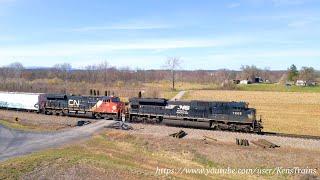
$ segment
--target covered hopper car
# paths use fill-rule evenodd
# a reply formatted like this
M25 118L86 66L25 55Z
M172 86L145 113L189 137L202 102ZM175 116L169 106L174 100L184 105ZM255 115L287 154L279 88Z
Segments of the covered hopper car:
M29 111L38 111L39 107L37 106L38 102L39 99L38 99L41 94L42 93L32 93L14 92L0 92L0 108L7 109L13 109Z

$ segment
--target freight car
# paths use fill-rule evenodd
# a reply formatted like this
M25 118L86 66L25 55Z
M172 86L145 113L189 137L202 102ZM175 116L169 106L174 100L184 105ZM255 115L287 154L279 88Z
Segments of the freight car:
M129 121L138 121L160 123L167 125L184 126L188 127L227 130L249 132L261 132L263 127L261 121L256 119L256 110L248 107L248 104L244 102L231 102L209 101L168 101L167 99L139 98L132 98L129 100L128 113L127 117Z
M110 119L119 119L125 108L125 104L119 100L120 98L112 96L82 96L78 95L56 94L43 94L39 96L38 107L39 105L39 112L50 115L55 114L55 115L82 116L87 116L99 119L103 118Z
M5 109L11 109L27 111L38 111L38 105L37 107L38 101L40 99L38 99L41 94L42 93L32 93L14 92L0 92L0 108Z

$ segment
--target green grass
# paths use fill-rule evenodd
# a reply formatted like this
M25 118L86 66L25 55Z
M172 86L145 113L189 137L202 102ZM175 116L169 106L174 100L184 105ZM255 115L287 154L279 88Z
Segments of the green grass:
M266 91L285 92L304 92L319 93L320 91L320 86L309 87L293 86L286 87L285 85L275 84L250 84L248 85L238 85L238 90L245 91Z
M48 129L43 129L39 127L35 126L29 126L23 125L17 122L13 122L4 120L0 120L0 124L6 127L19 130L28 131L48 131Z

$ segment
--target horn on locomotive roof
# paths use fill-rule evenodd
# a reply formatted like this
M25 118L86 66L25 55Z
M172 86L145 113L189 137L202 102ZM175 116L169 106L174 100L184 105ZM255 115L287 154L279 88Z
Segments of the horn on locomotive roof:
M140 98L142 98L142 93L143 92L139 91L138 96Z

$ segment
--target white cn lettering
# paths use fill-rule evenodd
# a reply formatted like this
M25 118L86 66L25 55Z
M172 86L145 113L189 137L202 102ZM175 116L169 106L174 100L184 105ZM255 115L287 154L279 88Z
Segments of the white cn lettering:
M74 107L79 107L80 103L79 99L78 101L76 100L71 100L71 98L68 102L68 105Z

